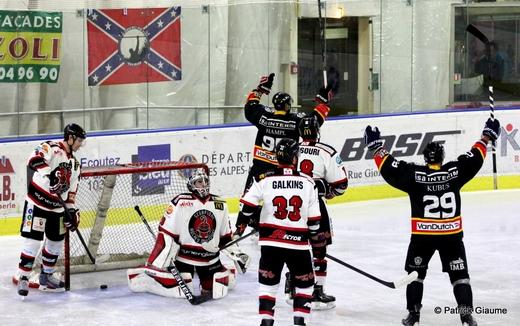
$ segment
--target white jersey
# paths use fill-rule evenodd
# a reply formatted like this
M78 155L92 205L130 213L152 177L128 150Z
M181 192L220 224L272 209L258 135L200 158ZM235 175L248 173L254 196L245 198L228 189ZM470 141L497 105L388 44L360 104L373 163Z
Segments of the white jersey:
M259 244L278 247L302 250L309 250L309 230L317 230L319 226L320 214L319 204L314 182L311 178L290 168L279 168L256 177L251 187L241 199L242 204L254 207L262 205L259 224Z
M68 208L75 208L75 198L79 183L80 165L73 155L68 154L63 143L49 141L39 144L29 158L28 163L28 168L34 172L28 186L28 191L26 197L27 201L46 211L63 212L64 210L56 195L51 193L49 189L50 185L50 175L52 171L59 170L68 180L69 188L60 196Z
M345 191L348 180L346 169L340 157L334 148L326 144L318 142L311 142L305 141L300 144L299 151L298 170L306 174L315 179L324 179L333 188L341 194Z
M204 250L201 244L208 241L214 248L231 241L231 229L226 202L213 195L211 195L203 201L191 193L184 193L175 197L165 211L163 219L160 224L159 230L173 237L174 241L180 245L176 260L192 265L199 266L207 266L219 261L219 252L215 253Z

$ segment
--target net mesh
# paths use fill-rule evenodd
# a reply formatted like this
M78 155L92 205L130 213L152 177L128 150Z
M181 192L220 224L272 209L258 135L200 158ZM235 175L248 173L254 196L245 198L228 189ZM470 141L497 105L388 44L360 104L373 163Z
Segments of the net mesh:
M76 232L70 234L70 264L72 272L79 271L97 270L135 266L145 262L154 245L155 241L135 209L137 204L155 234L165 208L176 195L188 191L186 185L187 179L196 168L208 169L206 165L195 163L165 162L142 163L103 167L89 168L83 170L76 200L76 206L80 209L81 217L80 231L91 254L97 259L94 266ZM74 266L87 266L82 269Z

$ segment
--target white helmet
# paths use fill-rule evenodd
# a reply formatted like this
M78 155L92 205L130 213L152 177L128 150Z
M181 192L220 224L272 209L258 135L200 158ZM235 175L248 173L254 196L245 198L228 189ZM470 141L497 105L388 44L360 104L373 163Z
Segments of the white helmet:
M204 169L196 169L193 173L189 178L187 184L188 190L201 198L206 198L210 194L209 189L210 191L210 183L209 178ZM197 183L200 181L199 185Z

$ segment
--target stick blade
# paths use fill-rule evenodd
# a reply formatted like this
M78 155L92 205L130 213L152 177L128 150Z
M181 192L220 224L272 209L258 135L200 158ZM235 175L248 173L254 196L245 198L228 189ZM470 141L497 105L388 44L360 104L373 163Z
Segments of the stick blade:
M414 281L418 278L418 274L417 271L413 271L413 272L409 274L402 279L394 283L395 288L398 288L409 284Z

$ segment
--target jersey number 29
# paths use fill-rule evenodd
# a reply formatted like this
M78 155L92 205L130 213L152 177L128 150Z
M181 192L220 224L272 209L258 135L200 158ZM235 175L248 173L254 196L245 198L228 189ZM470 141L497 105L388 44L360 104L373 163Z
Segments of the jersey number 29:
M452 192L446 192L442 196L428 195L423 196L423 203L427 205L424 206L424 217L429 218L450 218L455 216L456 210L456 205L455 194Z

